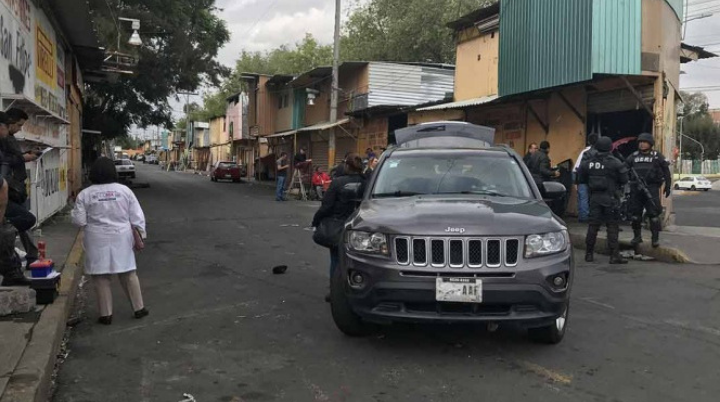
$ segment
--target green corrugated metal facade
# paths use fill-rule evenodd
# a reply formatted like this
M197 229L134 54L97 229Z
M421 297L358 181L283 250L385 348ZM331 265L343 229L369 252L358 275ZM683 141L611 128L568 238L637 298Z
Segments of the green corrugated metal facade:
M680 20L683 21L684 19L684 0L666 0L666 2L670 5L677 15ZM698 3L700 2L695 2Z
M640 0L501 0L499 82L499 94L503 96L580 82L592 79L593 73L604 74L641 74L641 50L642 6Z
M592 68L594 73L615 74L641 74L642 12L641 0L593 0L592 47Z

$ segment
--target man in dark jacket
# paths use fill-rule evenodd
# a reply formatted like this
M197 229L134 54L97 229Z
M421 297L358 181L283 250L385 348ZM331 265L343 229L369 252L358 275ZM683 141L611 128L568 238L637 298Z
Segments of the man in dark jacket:
M538 151L538 146L537 144L533 142L528 146L528 150L525 156L524 156L523 160L526 165L527 166L530 162L532 155Z
M41 155L41 151L31 151L23 152L15 136L21 130L28 118L25 112L16 108L7 110L8 122L8 135L0 137L0 147L12 172L8 179L9 189L9 200L6 218L18 229L21 242L27 254L26 259L28 266L38 259L38 250L29 232L36 223L36 218L25 206L27 198L26 185L28 179L25 163L37 160Z
M540 149L531 156L528 167L536 183L541 190L543 189L542 184L543 182L560 176L560 172L551 170L551 162L549 155L550 145L548 141L542 141L540 144Z

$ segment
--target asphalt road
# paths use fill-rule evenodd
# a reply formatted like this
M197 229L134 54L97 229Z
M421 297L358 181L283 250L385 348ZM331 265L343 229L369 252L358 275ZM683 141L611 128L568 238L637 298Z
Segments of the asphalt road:
M720 181L715 181L711 191L683 192L683 196L673 196L673 203L674 211L676 215L675 224L681 226L708 227L720 228Z
M327 287L327 252L312 243L310 233L304 230L317 204L273 201L272 189L247 184L211 183L207 177L161 172L155 167L139 165L139 178L147 178L152 187L136 190L149 221L149 247L139 256L140 276L150 316L140 321L131 318L131 309L116 286L116 308L113 326L98 326L92 292L88 292L87 319L73 329L68 358L60 371L55 401L180 401L187 392L198 401L524 401L716 401L720 386L720 267L701 267L636 262L619 269L602 263L578 266L568 332L562 345L552 346L530 344L523 333L509 327L490 334L483 328L447 326L393 327L366 339L350 339L337 332L323 297ZM281 264L290 266L286 275L272 275L271 267Z

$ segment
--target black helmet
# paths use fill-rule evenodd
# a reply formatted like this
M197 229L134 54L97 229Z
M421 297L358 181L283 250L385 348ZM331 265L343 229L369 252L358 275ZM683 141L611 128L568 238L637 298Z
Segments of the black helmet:
M653 146L655 145L655 142L653 137L652 134L647 133L643 133L639 135L637 141L640 142L646 142Z
M610 152L612 148L612 140L608 137L604 136L599 138L595 144L595 149L599 152Z

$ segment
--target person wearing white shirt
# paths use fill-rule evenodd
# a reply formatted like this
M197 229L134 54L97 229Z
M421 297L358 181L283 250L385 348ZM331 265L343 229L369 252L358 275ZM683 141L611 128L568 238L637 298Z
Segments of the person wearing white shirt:
M588 221L590 209L589 204L589 189L587 184L577 184L578 204L578 220L583 223ZM577 183L578 170L583 160L583 157L590 155L585 155L592 150L599 137L599 135L595 133L588 134L588 146L582 150L577 159L573 171L573 175Z
M121 284L132 305L135 318L142 318L150 314L144 305L138 277L136 273L137 268L134 251L144 248L143 240L146 236L146 225L143 211L134 193L126 186L119 184L114 162L107 158L99 158L92 166L89 177L92 185L78 194L72 214L72 220L75 225L84 229L83 243L85 256L84 272L91 277L96 290L101 324L108 325L112 324L112 302L111 281L112 275L118 275Z

